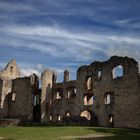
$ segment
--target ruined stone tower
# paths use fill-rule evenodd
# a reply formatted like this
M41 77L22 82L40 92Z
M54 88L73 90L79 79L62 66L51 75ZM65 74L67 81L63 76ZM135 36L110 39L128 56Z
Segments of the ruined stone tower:
M68 82L69 80L69 71L66 69L64 72L64 82Z
M42 73L41 78L42 85L41 98L41 122L47 122L47 120L49 120L50 113L49 112L49 108L51 101L52 86L54 81L54 75L53 71L49 70L46 70Z

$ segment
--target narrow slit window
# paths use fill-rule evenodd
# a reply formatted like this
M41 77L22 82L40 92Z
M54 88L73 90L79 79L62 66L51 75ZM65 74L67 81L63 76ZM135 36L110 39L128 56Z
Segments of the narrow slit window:
M51 114L50 116L50 120L51 122L53 118Z
M38 105L37 104L37 98L38 97L34 96L34 106Z
M16 99L16 93L12 93L12 101L15 101Z
M92 77L88 77L86 83L86 88L87 90L91 90L92 88Z
M98 71L98 76L97 74L98 79L100 79L102 75L102 71L100 71L102 70Z

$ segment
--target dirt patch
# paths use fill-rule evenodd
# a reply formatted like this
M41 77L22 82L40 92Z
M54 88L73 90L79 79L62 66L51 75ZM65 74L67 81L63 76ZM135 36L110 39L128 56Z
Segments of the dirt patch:
M11 140L13 139L3 138L5 137L0 137L0 140Z
M105 135L99 134L101 135L92 134L88 134L90 135L77 136L66 136L61 139L78 139L85 140L83 139L89 140L93 139L93 140L97 138L100 139L98 138L109 137L113 135Z

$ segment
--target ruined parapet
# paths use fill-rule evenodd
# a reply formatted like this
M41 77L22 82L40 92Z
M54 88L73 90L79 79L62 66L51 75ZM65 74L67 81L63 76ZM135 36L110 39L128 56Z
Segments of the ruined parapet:
M17 65L15 60L11 60L13 61L9 62L5 68L5 69L0 71L0 79L2 79L2 84L0 96L0 108L2 109L4 108L4 104L6 99L6 95L7 97L10 92L11 94L12 86L12 80L18 78L20 75L19 69Z
M64 82L68 82L69 80L69 72L70 71L66 70L64 72Z
M1 70L0 73L0 78L3 79L15 79L20 77L20 72L18 67L16 63L16 60L11 60L7 65L4 70Z
M16 66L17 67L15 63L16 63L14 60L12 61L8 64L4 70L0 70L0 118L2 118L8 114L8 104L7 100L8 102L7 98L8 100L8 95L11 91L12 87L12 80L10 79L14 78L13 76L15 75L14 70L15 72L14 66Z
M36 74L32 74L30 77L30 83L34 90L34 95L37 95L38 94L39 86L39 78Z
M41 98L41 122L47 122L48 119L50 119L46 116L50 114L46 114L49 113L49 107L51 99L52 85L54 81L53 82L54 78L54 72L50 70L46 70L42 73L41 78L42 85Z

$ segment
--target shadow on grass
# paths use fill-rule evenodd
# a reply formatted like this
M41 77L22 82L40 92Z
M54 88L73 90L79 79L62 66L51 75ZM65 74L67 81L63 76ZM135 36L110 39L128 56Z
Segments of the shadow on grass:
M31 123L33 124L29 124L19 125L22 127L60 127L65 125L59 124L50 124L46 123L48 124L41 123L43 124L39 123Z
M97 137L83 138L85 137L81 138L77 138L77 140L140 140L140 136L134 136L130 135L132 136L126 135L128 136L119 135L115 135L117 136L102 137Z
M122 128L115 128L93 127L87 127L87 125L85 129L90 130L91 133L93 131L93 136L88 136L90 137L85 136L81 137L74 137L76 138L72 137L76 140L140 140L140 129L136 129ZM25 127L67 127L66 125L56 124L48 124L32 123L34 124L29 124L22 126ZM99 133L99 136L96 137L96 134L98 135ZM95 136L94 133L96 133ZM101 133L102 136L100 136ZM79 126L74 126L77 127Z
M107 136L95 137L83 138L85 137L81 138L76 138L79 140L140 140L140 129L132 129L116 128L111 128L113 129L109 128L101 128L95 127L97 128L88 128L88 130L92 130L98 133L102 133L106 135L112 134L111 135L113 136Z
M111 134L109 133L116 135L140 135L140 129L136 129L124 128L106 128L98 127L94 127L92 128L88 128L88 130L92 130L98 133L100 133Z

